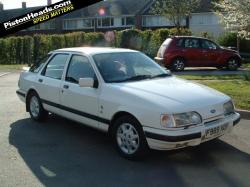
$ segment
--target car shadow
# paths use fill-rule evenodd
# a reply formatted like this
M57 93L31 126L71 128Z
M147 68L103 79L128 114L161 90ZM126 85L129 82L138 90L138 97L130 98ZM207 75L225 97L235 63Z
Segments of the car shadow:
M129 161L119 156L113 148L112 143L106 134L54 115L51 115L46 123L37 123L28 118L17 121L11 124L11 130L9 136L9 140L10 144L16 147L19 153L27 165L44 186L209 186L213 185L222 186L249 186L248 178L250 171L250 155L239 150L223 141L218 140L193 148L189 148L176 151L151 151L145 159L138 161Z

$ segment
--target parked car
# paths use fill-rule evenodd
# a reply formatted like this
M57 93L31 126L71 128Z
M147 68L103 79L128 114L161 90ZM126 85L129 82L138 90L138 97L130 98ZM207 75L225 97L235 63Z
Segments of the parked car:
M185 67L216 67L220 69L225 67L230 70L237 70L241 65L241 57L237 51L222 47L210 40L203 38L196 37L192 37L176 36L178 37L169 38L165 40L161 46L155 59L158 62L163 63L164 66L174 71L183 71Z
M173 75L144 54L136 51L125 49L101 48L71 48L51 51L41 65L32 67L29 71L22 72L19 80L17 93L21 100L26 103L26 109L30 114L31 118L38 121L43 121L48 116L48 112L56 114L109 133L113 140L117 150L123 156L129 159L139 158L150 148L160 150L178 149L189 146L195 146L223 135L231 131L240 119L240 115L236 113L231 98L219 92L199 84L178 78Z

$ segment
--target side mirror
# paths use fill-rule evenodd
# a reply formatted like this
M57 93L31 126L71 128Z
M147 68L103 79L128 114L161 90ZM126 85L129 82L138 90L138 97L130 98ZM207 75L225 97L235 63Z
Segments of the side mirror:
M86 87L90 88L93 88L94 86L94 79L92 78L80 78L79 81L79 86L81 87L83 87L88 88Z

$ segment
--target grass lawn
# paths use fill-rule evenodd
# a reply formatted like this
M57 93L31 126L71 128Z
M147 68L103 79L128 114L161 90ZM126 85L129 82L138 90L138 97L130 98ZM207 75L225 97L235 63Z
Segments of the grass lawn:
M29 65L25 64L21 64L23 65L17 64L13 64L15 65L0 65L0 70L6 71L10 70L8 71L13 70L20 70L24 67L27 67Z
M220 91L232 97L235 103L236 107L237 108L241 109L250 110L250 82L248 81L240 80L222 81L209 81L203 80L205 81L198 81L201 83L215 89Z
M242 66L243 67L247 69L250 69L250 62L246 63L243 63Z
M250 110L250 81L245 80L243 76L239 75L226 75L224 76L177 76L179 77L187 79L196 81L200 83L208 86L224 93L228 95L233 99L235 104L238 109Z
M243 78L243 76L241 75L183 75L179 76L179 77L190 80L237 80L235 79L239 80L237 79L242 80Z

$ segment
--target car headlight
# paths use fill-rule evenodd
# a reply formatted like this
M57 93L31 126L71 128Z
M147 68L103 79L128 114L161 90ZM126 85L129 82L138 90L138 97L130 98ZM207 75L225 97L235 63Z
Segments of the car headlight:
M196 112L187 112L189 113L184 113L171 115L165 114L161 115L161 124L163 127L170 128L175 128L188 126L195 125L202 123L202 119L200 115Z
M224 111L224 115L227 115L225 116L230 115L236 112L235 111L235 110L233 102L231 100L229 101L223 105Z

